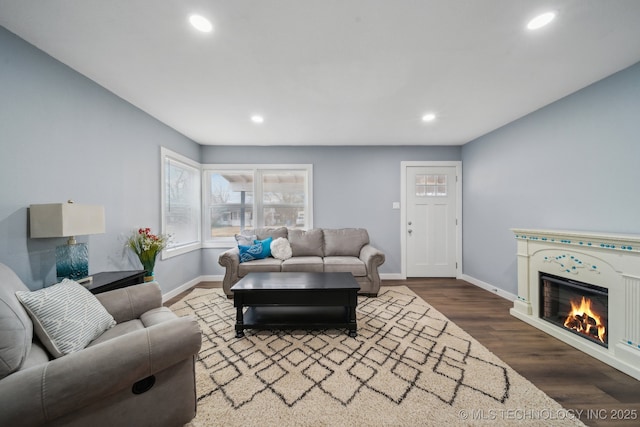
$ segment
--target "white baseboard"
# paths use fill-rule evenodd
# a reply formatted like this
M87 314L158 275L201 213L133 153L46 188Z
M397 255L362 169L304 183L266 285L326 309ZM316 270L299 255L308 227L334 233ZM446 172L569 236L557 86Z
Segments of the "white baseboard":
M205 275L198 278L202 281L209 282L222 282L224 278L224 275Z
M399 273L389 273L385 274L379 274L381 280L402 280L405 278Z
M515 301L518 297L516 295L498 288L497 287L470 276L464 274L459 278L481 288L496 294L501 297L510 301Z
M163 303L188 290L192 288L202 281L203 281L202 276L200 276L191 280L184 284L179 286L168 292L162 295L162 301Z

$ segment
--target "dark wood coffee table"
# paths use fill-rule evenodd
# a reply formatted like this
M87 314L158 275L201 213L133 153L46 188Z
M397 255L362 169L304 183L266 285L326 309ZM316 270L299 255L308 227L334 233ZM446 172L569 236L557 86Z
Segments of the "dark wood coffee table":
M237 311L236 326L236 337L244 337L244 329L314 329L347 328L349 336L355 337L357 333L356 315L357 295L360 287L352 275L348 273L261 272L248 274L230 288L234 295L234 305Z

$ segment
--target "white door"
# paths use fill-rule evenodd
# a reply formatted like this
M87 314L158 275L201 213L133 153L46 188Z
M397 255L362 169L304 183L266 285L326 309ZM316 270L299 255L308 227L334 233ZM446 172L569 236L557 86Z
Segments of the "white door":
M407 166L406 171L406 238L406 277L456 277L456 214L457 190L455 166Z

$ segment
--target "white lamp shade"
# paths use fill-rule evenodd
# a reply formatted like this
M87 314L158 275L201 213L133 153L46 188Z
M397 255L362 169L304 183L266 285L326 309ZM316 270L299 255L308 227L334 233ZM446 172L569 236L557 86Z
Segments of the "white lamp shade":
M105 232L105 219L103 206L88 205L81 205L73 203L57 203L53 204L39 204L30 206L30 234L32 238L65 237L94 234L100 234Z

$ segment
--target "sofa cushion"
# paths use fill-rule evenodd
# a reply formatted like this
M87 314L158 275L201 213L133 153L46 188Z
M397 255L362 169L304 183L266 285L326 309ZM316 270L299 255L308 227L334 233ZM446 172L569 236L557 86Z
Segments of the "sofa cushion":
M323 233L321 229L304 230L296 229L289 230L289 235L288 239L292 249L292 257L309 256L317 256L321 257L324 256L323 247Z
M32 343L29 353L27 358L19 370L24 370L49 362L51 358L46 350L40 342L36 338Z
M145 327L141 320L137 319L131 320L116 324L115 326L106 331L101 335L92 341L87 346L87 348L101 343L117 337L125 335L138 330L144 329Z
M270 257L268 258L241 263L240 262L238 269L238 277L243 277L247 274L251 272L277 272L281 271L281 260Z
M258 240L263 240L269 237L275 240L280 237L288 238L288 230L286 227L272 228L266 227L268 228L258 228L251 230L251 233L256 234Z
M311 256L300 256L290 258L282 262L282 272L323 272L324 268L323 261L321 257Z
M324 258L324 272L348 272L357 277L367 276L366 264L357 257L351 256L332 256Z
M9 267L0 263L0 380L19 369L27 359L32 343L33 325L26 311L15 296L15 291L28 291L28 289L20 279Z
M351 256L358 257L362 247L369 243L369 237L366 229L358 228L346 228L342 229L323 229L324 239L324 256Z
M34 331L42 343L54 357L59 357L82 349L108 329L114 326L116 322L92 293L75 281L65 279L60 283L33 292L23 291L17 291L16 296L25 307L34 324Z

